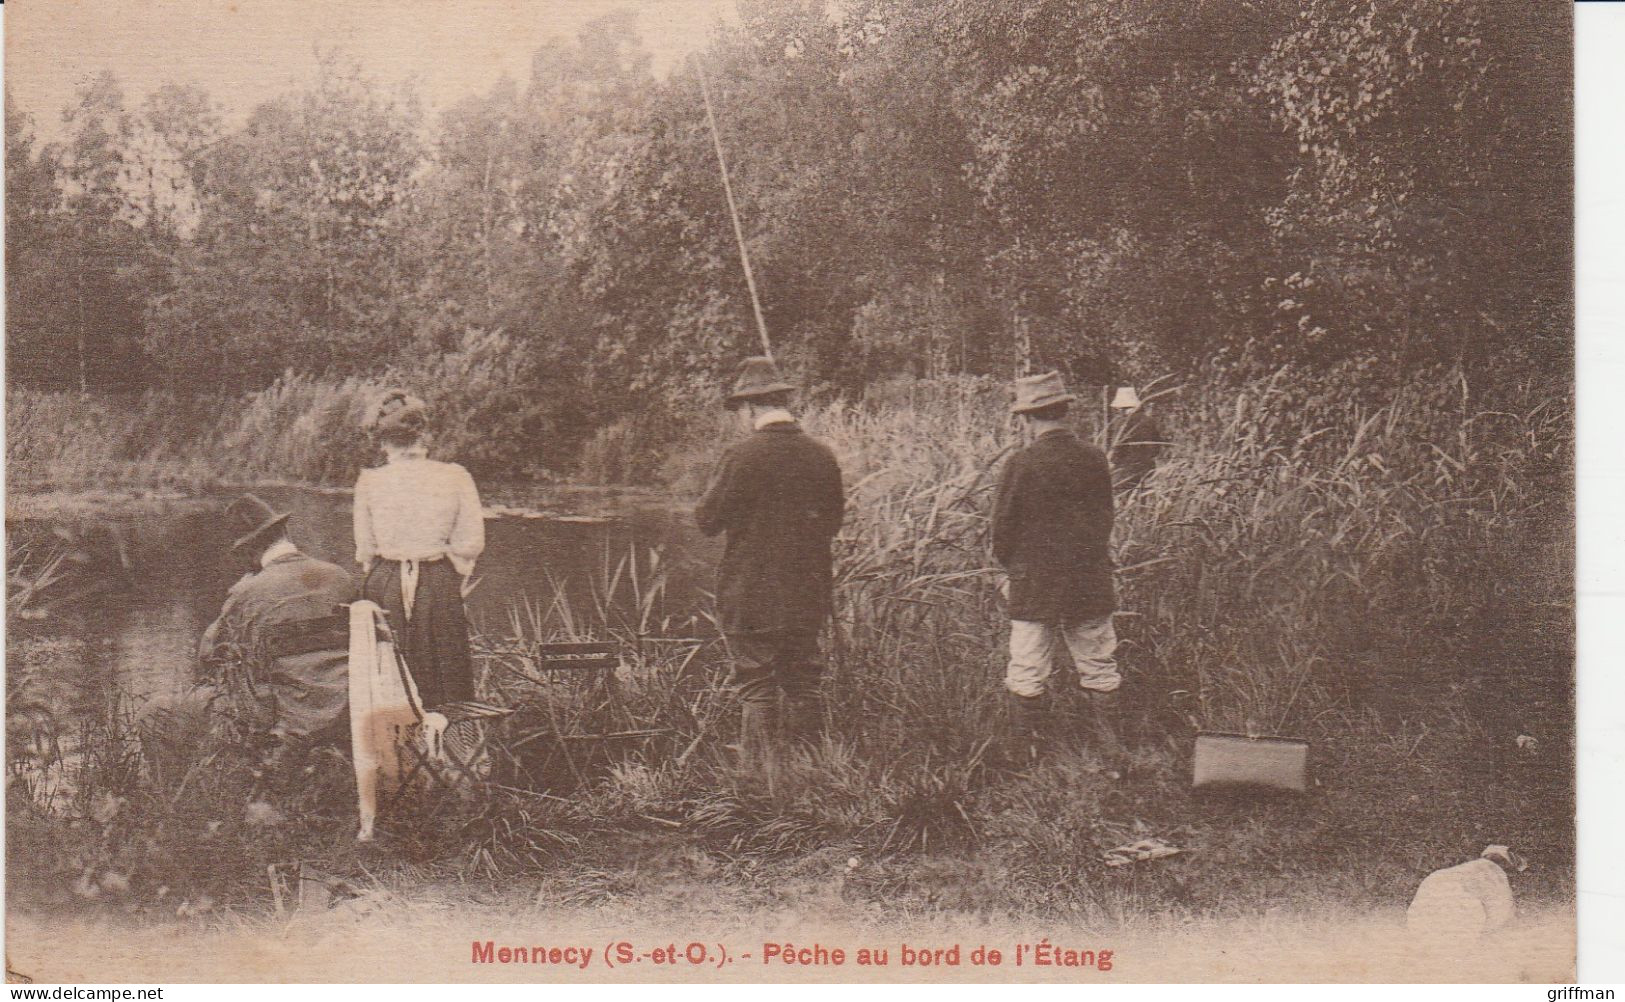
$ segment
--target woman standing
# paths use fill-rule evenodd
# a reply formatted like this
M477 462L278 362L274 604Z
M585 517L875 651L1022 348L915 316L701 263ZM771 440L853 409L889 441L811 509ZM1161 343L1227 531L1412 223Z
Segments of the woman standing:
M462 587L484 547L484 526L478 492L471 476L462 466L428 459L426 446L427 416L423 401L398 389L386 394L370 415L368 425L387 456L385 465L362 471L355 487L354 528L358 560L363 572L363 596L384 608L425 708L474 699L474 681Z

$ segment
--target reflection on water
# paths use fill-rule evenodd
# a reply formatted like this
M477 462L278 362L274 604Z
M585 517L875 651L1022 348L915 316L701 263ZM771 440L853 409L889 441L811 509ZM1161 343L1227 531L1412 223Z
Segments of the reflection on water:
M138 703L154 695L183 691L191 682L196 638L217 613L235 574L225 557L230 540L220 515L233 494L96 511L94 522L107 539L75 572L108 580L107 589L29 626L29 631L73 638L98 653L106 693L84 693L92 699L128 697ZM683 630L705 601L715 545L697 534L687 509L656 498L619 496L612 501L575 501L576 514L557 516L500 508L487 516L487 548L476 569L476 586L467 599L471 621L477 631L506 632L515 608L555 609L560 592L575 614L595 607L618 569L635 552L644 567L658 548L666 586L653 618ZM355 569L349 494L267 486L255 491L274 507L293 512L289 530L302 550L351 570ZM8 532L29 530L58 517L29 504L26 516L14 520L8 511ZM632 602L631 589L623 586L617 597L621 606Z

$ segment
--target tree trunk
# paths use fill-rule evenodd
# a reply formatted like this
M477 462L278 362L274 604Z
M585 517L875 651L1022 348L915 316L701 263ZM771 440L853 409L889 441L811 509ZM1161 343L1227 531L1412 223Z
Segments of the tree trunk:
M483 244L483 276L485 307L484 325L488 330L492 325L494 311L492 233L492 221L493 209L491 192L494 152L488 148L482 188L482 217L481 224Z
M76 338L78 379L79 391L82 396L88 395L87 337L84 298L84 279L85 261L82 243L80 249L80 266L76 271L75 279L77 307L77 334Z

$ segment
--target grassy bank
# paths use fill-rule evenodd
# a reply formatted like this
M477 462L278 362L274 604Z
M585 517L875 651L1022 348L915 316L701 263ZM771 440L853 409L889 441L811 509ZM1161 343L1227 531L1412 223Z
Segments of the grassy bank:
M468 466L478 475L514 480L541 478L573 461L536 403L548 390L515 360L514 348L498 335L473 339L412 369L337 381L287 374L262 391L239 396L158 392L95 395L15 389L7 394L6 457L12 484L64 486L118 484L192 487L213 482L271 480L350 486L361 468L377 459L361 428L367 409L390 386L411 386L425 398L436 418L434 440L437 451Z
M763 777L732 763L733 708L721 685L726 661L714 640L662 635L659 560L641 552L605 574L594 609L555 604L516 612L511 629L482 640L483 694L521 706L494 734L495 772L472 796L431 792L397 809L376 847L354 845L346 763L330 756L280 789L242 748L203 740L192 767L154 776L116 716L84 737L73 796L46 806L10 787L14 895L42 904L171 915L199 905L265 908L265 865L301 858L354 881L414 895L453 880L481 887L531 876L577 906L644 896L676 874L783 905L812 893L887 913L1021 914L1126 928L1150 912L1207 918L1256 914L1266 909L1399 906L1423 874L1497 841L1525 849L1535 863L1518 888L1527 897L1569 901L1573 874L1569 404L1537 386L1478 387L1464 372L1421 373L1377 398L1352 392L1342 374L1313 379L1285 371L1183 389L1164 419L1175 448L1141 489L1121 499L1115 545L1120 573L1128 762L1105 762L1085 740L1071 690L1059 685L1052 752L1035 764L1005 752L1000 688L1003 613L985 553L986 514L998 461L1013 441L1001 387L974 380L917 387L865 404L812 407L806 423L840 452L852 502L840 542L825 743ZM1189 740L1197 727L1300 735L1313 741L1316 788L1298 801L1212 798L1187 789ZM537 639L613 635L628 645L627 667L604 687L533 681ZM594 757L554 740L562 722L614 733L649 729ZM1151 836L1187 851L1164 861L1109 868L1104 851Z

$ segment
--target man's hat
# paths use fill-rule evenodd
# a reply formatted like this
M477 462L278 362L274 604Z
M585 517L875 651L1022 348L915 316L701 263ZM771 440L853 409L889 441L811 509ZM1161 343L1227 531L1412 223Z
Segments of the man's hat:
M782 380L773 359L765 356L754 356L745 359L740 365L733 389L726 399L727 406L732 407L741 401L756 397L794 390L794 386Z
M1016 399L1011 409L1013 413L1019 414L1041 409L1054 404L1070 402L1078 399L1072 394L1067 392L1058 372L1053 371L1045 374L1022 377L1015 381Z
M1112 409L1126 409L1130 410L1140 407L1142 403L1133 386L1123 386L1117 388L1115 395L1109 404Z
M246 494L226 508L225 517L229 529L238 536L230 549L235 552L265 538L287 521L291 513L278 513L265 502L253 494Z

